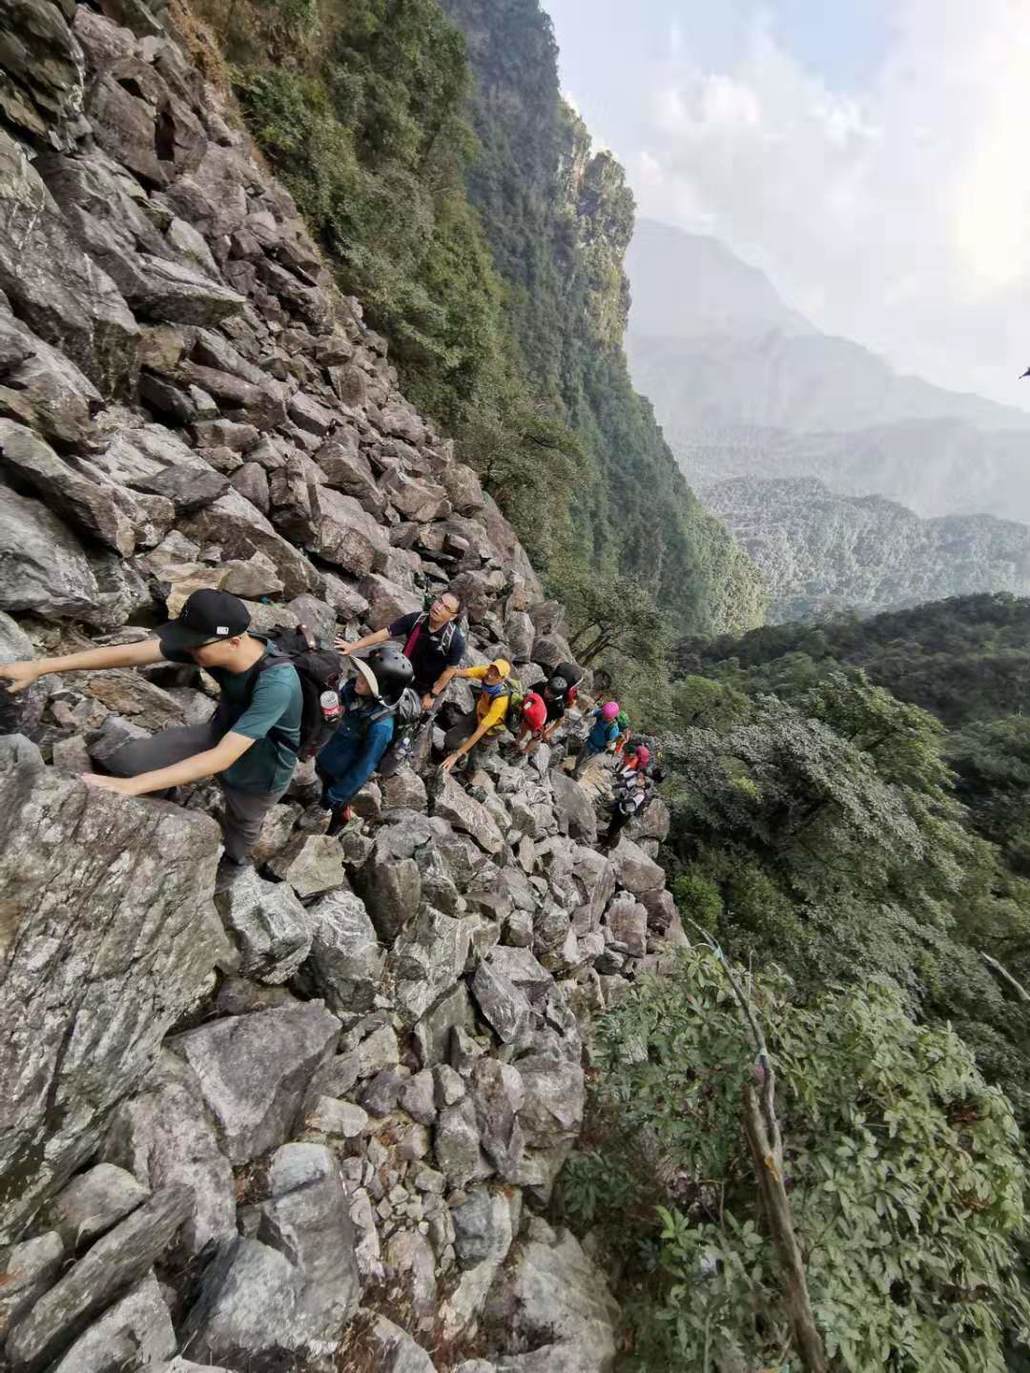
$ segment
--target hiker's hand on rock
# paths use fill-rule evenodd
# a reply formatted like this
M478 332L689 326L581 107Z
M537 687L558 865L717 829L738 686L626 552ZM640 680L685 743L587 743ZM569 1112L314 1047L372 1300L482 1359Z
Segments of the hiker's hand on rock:
M40 674L36 664L28 661L21 661L8 664L0 665L0 688L6 689L9 694L14 695L30 687L38 678Z
M137 779L131 778L121 778L89 773L84 773L79 775L82 781L93 788L107 790L130 796L137 795L136 784Z
M446 758L440 765L441 772L448 773L452 770L460 755L457 753L453 753Z
M346 640L342 638L336 638L334 641L335 648L341 653L346 656L353 652L353 646Z
M421 703L423 711L427 712L432 709L436 699L431 692L427 692L422 698L422 702Z

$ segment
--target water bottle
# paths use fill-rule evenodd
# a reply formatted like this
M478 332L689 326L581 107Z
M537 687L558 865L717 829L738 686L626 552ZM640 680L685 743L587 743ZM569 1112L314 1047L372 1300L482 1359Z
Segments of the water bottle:
M339 694L336 690L329 689L321 693L319 701L325 723L335 724L340 718L342 713L342 706Z

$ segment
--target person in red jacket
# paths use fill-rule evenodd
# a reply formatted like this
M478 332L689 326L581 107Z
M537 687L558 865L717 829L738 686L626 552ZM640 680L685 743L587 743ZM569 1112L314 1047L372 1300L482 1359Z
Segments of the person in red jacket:
M532 744L540 740L547 722L547 703L538 692L530 690L525 695L522 706L521 720L516 737L516 747L524 754L528 752Z

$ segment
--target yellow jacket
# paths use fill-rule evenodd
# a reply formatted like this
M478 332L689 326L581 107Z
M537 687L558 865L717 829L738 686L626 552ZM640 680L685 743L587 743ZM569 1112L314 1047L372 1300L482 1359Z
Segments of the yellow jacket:
M491 734L498 732L503 726L506 718L510 698L509 693L505 692L493 698L484 693L479 696L477 702L477 723L487 725L486 733ZM465 675L471 679L482 680L489 670L490 664L466 669Z

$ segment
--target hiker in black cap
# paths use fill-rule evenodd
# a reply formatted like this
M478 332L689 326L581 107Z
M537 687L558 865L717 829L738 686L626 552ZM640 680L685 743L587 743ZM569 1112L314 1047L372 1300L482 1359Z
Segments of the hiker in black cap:
M132 796L156 793L216 776L223 790L225 859L232 865L243 865L259 835L265 815L286 789L296 766L302 714L302 693L298 674L289 660L279 661L266 643L247 633L251 617L243 601L227 593L203 588L187 598L179 617L157 628L156 636L139 643L89 650L60 657L0 665L0 682L15 694L45 675L64 672L145 666L165 661L195 665L207 671L221 689L221 701L211 720L203 724L165 730L149 738L130 742L110 756L103 765L110 775L82 774L89 785Z

